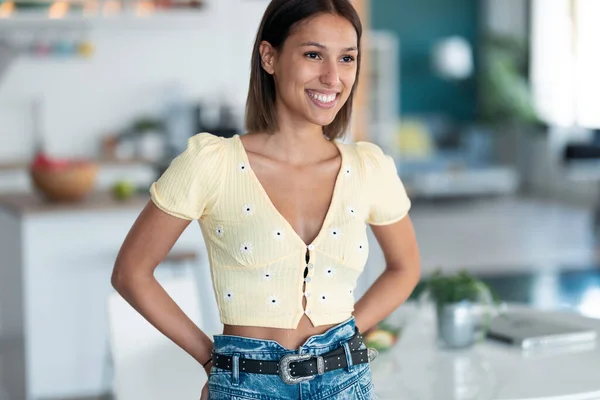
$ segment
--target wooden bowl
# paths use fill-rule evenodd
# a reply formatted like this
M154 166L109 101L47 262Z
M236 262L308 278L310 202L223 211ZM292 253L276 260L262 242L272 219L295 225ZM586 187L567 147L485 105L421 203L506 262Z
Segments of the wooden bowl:
M30 172L31 180L35 188L49 200L59 202L69 202L82 200L86 195L92 191L95 185L97 176L98 168L96 164L88 162L74 162L64 166L48 168L49 167L31 167Z

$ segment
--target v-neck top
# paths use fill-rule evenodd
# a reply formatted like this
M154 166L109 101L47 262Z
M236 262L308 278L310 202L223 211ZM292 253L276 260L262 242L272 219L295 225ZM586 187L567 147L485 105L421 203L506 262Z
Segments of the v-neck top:
M174 159L162 175L150 187L151 199L158 208L171 215L188 220L198 220L206 246L214 291L222 324L295 329L303 315L307 315L314 326L339 323L349 318L354 310L354 288L368 258L367 225L385 225L399 221L407 215L411 204L392 158L382 152L378 146L369 142L343 143L334 140L342 159L328 210L319 233L311 243L305 243L274 205L251 167L240 137L224 138L207 133L200 133L188 139L187 148Z

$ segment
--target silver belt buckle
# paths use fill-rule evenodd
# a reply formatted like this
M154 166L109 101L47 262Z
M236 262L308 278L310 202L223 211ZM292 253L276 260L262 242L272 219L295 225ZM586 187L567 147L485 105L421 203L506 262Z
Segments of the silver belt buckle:
M284 383L291 385L310 380L314 378L314 376L297 377L291 376L290 365L293 362L305 361L313 357L312 355L308 354L300 355L302 354L289 354L282 357L279 362L278 372L280 377Z
M374 348L368 348L367 351L368 359L369 363L373 361L379 354L379 352Z

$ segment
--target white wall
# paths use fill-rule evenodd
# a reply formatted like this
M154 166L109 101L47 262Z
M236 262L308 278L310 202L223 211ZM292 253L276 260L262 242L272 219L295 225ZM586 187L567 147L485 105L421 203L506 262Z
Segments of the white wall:
M0 162L25 159L31 156L32 145L30 104L33 98L40 95L43 101L42 129L46 137L49 153L57 155L94 155L101 137L125 126L142 113L163 110L167 88L174 84L180 84L187 98L196 99L203 97L215 98L227 90L237 105L242 106L246 96L250 56L254 35L268 0L209 0L206 9L196 17L167 18L145 21L93 22L89 37L96 46L96 53L91 60L69 60L18 58L0 80Z

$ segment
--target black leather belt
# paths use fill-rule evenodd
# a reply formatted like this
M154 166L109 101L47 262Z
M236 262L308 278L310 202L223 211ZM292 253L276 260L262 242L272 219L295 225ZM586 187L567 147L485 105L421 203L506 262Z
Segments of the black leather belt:
M312 379L317 375L321 375L326 372L347 367L347 361L343 345L333 350L320 356L316 356L309 354L289 354L284 356L278 361L271 361L243 358L239 358L239 372L279 375L284 382L289 384L293 384ZM371 362L377 356L378 352L372 348L360 350L363 340L362 336L357 330L355 334L348 342L353 365ZM233 357L216 353L213 353L213 366L219 368L227 370L231 370Z

